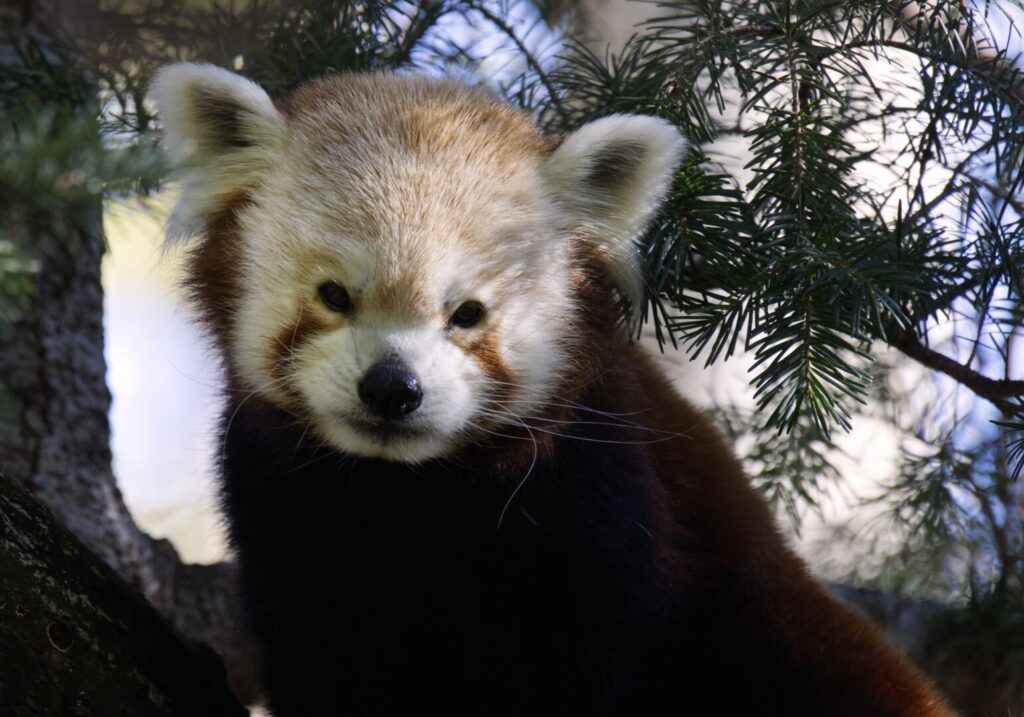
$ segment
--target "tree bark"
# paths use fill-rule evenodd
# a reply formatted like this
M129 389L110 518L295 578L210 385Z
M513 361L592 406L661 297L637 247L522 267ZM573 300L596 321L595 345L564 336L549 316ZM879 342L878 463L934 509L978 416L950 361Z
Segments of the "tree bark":
M16 414L0 424L0 469L44 503L69 529L114 570L135 587L186 636L213 646L227 661L241 698L255 697L247 653L238 636L231 564L208 566L183 564L168 540L153 540L136 526L123 500L112 471L108 414L110 402L103 351L103 298L99 272L104 243L97 233L82 228L75 237L59 239L48 233L39 233L33 256L39 264L35 297L28 312L13 324L0 328L0 375L8 401L16 405ZM99 226L99 202L91 225Z
M248 702L256 699L250 652L240 637L234 605L233 567L229 564L207 566L183 564L168 541L152 539L137 527L122 498L112 471L108 414L111 398L106 382L101 275L103 249L101 197L97 195L89 210L75 216L39 217L30 229L31 245L21 248L36 263L35 291L26 308L10 321L0 321L0 450L0 471L32 494L101 559L138 590L188 638L213 646L227 662L231 678L240 698ZM49 38L50 31L33 22L31 10L25 10L23 32ZM10 61L18 55L4 51L3 59ZM95 107L81 107L80 112L95 112Z
M151 538L137 527L124 503L112 471L108 417L110 397L105 380L100 270L103 242L98 234L82 229L76 237L60 239L41 232L32 255L39 262L36 295L26 316L0 329L0 375L7 398L16 405L16 414L0 424L0 469L42 501L60 520L108 565L145 595L184 635L213 646L229 663L233 683L244 700L256 697L248 650L240 639L234 606L233 570L229 563L212 566L182 564L170 542ZM98 227L99 201L93 223Z
M54 516L7 477L0 475L0 710L0 716L59 715L90 717L240 716L247 714L228 690L222 665L210 648L187 645L150 605L64 528Z

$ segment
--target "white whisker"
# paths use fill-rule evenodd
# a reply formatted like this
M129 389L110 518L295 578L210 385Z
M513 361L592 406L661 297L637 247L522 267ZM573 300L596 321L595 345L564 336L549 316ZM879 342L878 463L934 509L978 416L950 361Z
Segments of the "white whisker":
M589 421L583 420L550 418L539 416L529 416L529 420L552 424L580 426L602 426L618 428L629 427L652 433L660 433L669 436L682 436L682 434L633 423L627 422ZM487 401L486 404L492 407L498 408L511 414L512 413L504 404L494 401Z
M667 435L656 439L636 441L619 441L607 439L602 439L569 434L551 430L540 426L525 423L527 419L516 415L507 410L501 411L495 411L485 408L480 408L478 412L492 417L512 419L528 430L535 431L571 440L577 440L585 442L624 445L647 445L659 443L678 438L688 438L687 435L662 431L657 431ZM566 420L565 425L570 425L573 423Z
M285 377L270 380L261 386L251 391L239 402L228 421L225 427L221 450L221 461L226 460L226 450L228 438L230 434L231 427L241 408L254 396L258 393L271 386L286 381Z
M523 426L529 434L533 444L533 456L530 464L526 472L513 491L506 502L500 514L496 529L499 533L506 513L516 496L522 488L532 472L536 464L539 452L537 442L530 428L523 422Z

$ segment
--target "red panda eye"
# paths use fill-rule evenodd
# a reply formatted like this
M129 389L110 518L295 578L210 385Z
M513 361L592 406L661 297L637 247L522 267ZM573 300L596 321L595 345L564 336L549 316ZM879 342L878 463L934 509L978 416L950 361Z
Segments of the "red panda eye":
M322 284L318 287L318 292L321 300L327 307L333 311L341 313L346 313L350 311L352 307L351 300L349 294L345 288L341 283L334 281L329 281Z
M461 328L468 328L478 323L484 315L485 311L483 306L479 302L473 301L467 301L460 305L452 315L451 320L452 324Z

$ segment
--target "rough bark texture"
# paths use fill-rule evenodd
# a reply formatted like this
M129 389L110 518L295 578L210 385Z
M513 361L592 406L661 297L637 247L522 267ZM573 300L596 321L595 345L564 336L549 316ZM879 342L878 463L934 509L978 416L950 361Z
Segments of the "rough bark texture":
M60 525L56 518L8 478L0 478L0 716L61 715L116 717L246 715L228 690L221 664L210 648L188 646L147 602Z
M39 262L36 293L29 312L11 326L3 327L4 351L0 353L0 375L18 413L0 429L0 467L42 501L105 562L124 576L137 576L141 584L152 580L136 530L113 479L107 416L111 398L106 386L103 347L103 302L100 278L101 239L81 231L77 237L60 239L39 234L33 257Z
M108 415L110 396L105 379L106 368L103 351L103 298L99 275L103 244L99 235L81 230L77 237L60 239L41 233L33 252L40 265L36 295L29 312L15 323L0 328L0 375L6 397L16 410L0 423L0 470L37 497L100 558L143 593L184 635L212 646L228 661L234 682L245 699L254 693L248 670L248 655L238 639L231 564L208 566L182 564L169 542L150 538L136 526L123 501L112 472ZM99 202L91 225L98 225Z
M231 564L204 566L182 564L169 541L152 539L136 526L122 498L112 471L108 415L111 398L106 384L101 267L103 251L101 203L98 195L89 211L56 222L37 216L30 245L21 248L37 263L36 290L27 308L12 320L0 322L0 471L42 501L84 544L137 589L187 637L210 645L225 658L235 686L244 700L255 697L248 653L238 636ZM2 1L0 18L17 23L22 34L45 39L59 33L60 28L45 26L34 14L48 3L35 5ZM0 42L0 62L17 62L20 55ZM54 230L56 226L76 226L77 230ZM95 113L95 107L82 107L79 111Z

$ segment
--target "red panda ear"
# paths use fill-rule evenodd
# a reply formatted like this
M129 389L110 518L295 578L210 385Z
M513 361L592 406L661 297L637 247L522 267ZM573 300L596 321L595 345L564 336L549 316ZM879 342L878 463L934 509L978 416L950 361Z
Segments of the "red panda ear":
M201 231L203 219L219 209L224 201L253 185L267 169L273 166L282 147L286 123L265 91L254 83L232 72L207 64L178 63L164 67L157 73L150 90L164 124L165 144L181 183L182 195L171 219L169 233L171 240Z
M638 311L644 301L644 288L637 240L661 204L670 187L673 173L687 146L685 138L670 122L650 116L612 115L590 123L570 134L545 162L543 173L548 186L572 226L581 227L604 263L609 277L634 311Z

